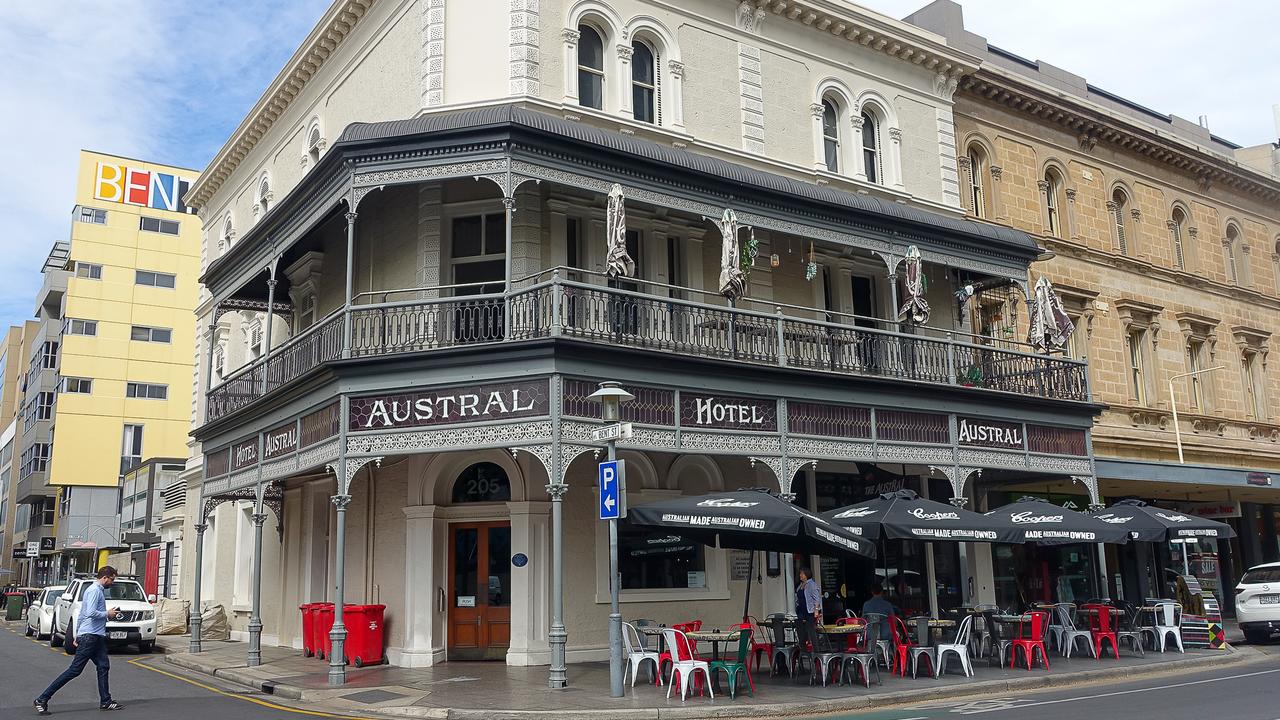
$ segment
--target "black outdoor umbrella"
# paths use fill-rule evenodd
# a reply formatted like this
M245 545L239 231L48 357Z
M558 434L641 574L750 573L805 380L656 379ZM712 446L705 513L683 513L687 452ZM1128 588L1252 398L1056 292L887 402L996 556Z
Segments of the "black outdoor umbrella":
M661 528L706 545L724 548L751 550L746 600L744 604L744 618L747 613L756 550L829 555L835 552L875 557L874 545L828 520L808 512L765 491L748 489L698 496L680 497L633 507L628 510L627 522L634 525Z
M883 538L932 541L1019 542L1016 530L985 515L932 500L921 498L913 490L899 490L856 504L824 513L823 517L862 537L872 540Z
M1227 539L1235 536L1233 529L1225 523L1172 510L1150 506L1140 500L1129 499L1117 502L1092 516L1097 519L1129 533L1132 539L1147 542L1162 542L1177 538Z
M1129 539L1129 534L1125 529L1109 524L1089 515L1064 508L1039 498L1024 497L1017 501L986 513L986 517L993 519L1004 531L1012 531L1012 542L1046 544L1087 543L1126 543Z

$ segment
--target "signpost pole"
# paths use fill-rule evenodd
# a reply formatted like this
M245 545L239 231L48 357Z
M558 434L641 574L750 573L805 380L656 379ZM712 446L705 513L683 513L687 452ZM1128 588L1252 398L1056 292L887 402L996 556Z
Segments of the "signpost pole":
M632 400L634 396L614 382L603 382L589 398L602 404L602 420L611 424L596 432L595 438L607 440L608 461L600 465L598 473L599 517L609 522L609 576L611 607L609 621L610 695L616 699L624 696L624 669L622 623L619 605L618 538L617 520L626 516L625 485L625 473L623 463L616 460L616 442L619 438L630 437L630 423L620 423L620 403Z
M618 565L618 522L615 518L609 520L609 553L611 608L609 619L610 673L610 687L611 697L624 697L624 673L622 645L622 623L619 604L619 591L620 579ZM613 464L616 460L616 440L610 439L608 443L608 461ZM619 485L617 493L619 503L622 502L623 489Z

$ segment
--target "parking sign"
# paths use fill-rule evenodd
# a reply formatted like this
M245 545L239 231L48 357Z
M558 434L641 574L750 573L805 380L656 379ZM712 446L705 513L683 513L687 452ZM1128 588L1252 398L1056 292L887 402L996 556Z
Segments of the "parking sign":
M623 459L599 463L598 479L600 504L599 509L599 519L604 520L616 520L626 517L625 498L625 464Z

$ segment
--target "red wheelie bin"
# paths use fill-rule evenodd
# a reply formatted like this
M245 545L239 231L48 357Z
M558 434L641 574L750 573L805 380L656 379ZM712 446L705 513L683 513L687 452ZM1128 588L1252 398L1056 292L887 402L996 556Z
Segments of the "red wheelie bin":
M344 623L347 629L347 636L344 653L347 662L358 668L383 662L384 624L385 605L344 605Z
M304 656L310 657L315 654L316 648L314 642L314 614L313 609L316 603L306 603L299 606L301 617L301 634Z
M331 641L329 635L334 623L334 603L315 603L313 607L314 617L314 647L316 656L322 659L329 658L331 654Z

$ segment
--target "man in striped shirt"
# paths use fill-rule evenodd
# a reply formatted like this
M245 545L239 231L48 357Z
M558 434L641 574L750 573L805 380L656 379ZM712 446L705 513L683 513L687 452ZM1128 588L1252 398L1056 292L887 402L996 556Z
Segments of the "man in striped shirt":
M71 665L34 701L34 707L39 715L48 715L48 703L52 696L67 683L80 675L90 660L96 667L101 710L118 710L124 706L112 700L109 689L109 665L106 624L107 619L118 619L121 615L119 608L106 608L104 590L113 583L118 573L112 566L103 566L96 574L97 579L86 588L82 597L79 616L69 628L68 633L74 633L74 637L69 639L77 649Z

